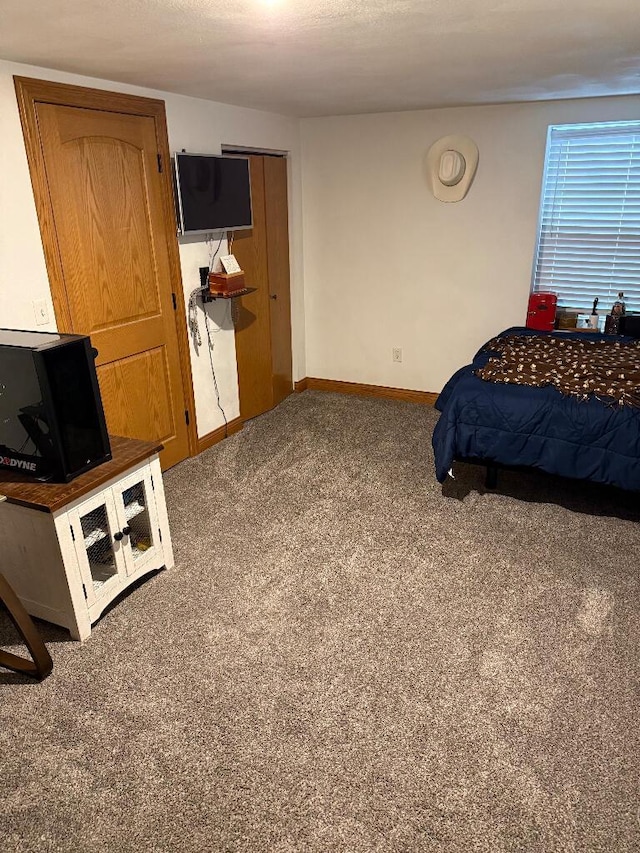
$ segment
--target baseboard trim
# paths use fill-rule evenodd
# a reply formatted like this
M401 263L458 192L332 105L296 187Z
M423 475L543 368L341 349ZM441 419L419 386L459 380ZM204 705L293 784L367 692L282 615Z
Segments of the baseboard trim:
M439 395L438 393L367 384L307 377L295 383L295 391L300 392L307 390L317 390L321 391L391 399L433 406Z
M242 418L238 417L228 423L225 429L224 425L198 438L198 454L220 442L226 437L231 435L241 430L244 422Z

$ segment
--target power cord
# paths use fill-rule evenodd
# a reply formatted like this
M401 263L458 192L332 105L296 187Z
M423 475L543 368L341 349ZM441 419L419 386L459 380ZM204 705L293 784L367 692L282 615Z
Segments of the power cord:
M213 247L213 236L209 235L207 242L210 252L208 267L200 267L201 281L201 286L191 291L188 304L188 325L196 349L202 346L202 339L198 322L197 301L200 295L205 321L205 326L207 337L209 357L217 405L223 417L225 428L225 438L228 437L228 421L224 410L221 404L219 388L213 360L214 344L206 304L203 298L204 290L207 286L208 274L212 269L226 233L223 231L214 252ZM220 327L212 333L220 332Z
M213 360L214 341L211 335L220 332L222 327L215 330L210 329L209 318L206 306L203 300L202 309L204 314L210 362L216 397L217 405L223 416L225 427L225 438L228 434L228 421L220 400L220 395ZM202 289L198 288L191 291L189 299L188 324L194 341L194 345L197 349L202 346L202 340L198 321L197 304L198 295L202 299Z
M202 341L198 322L197 311L197 299L198 295L201 295L202 289L200 288L196 288L190 293L188 305L188 324L196 349L202 345Z
M226 232L222 231L215 252L213 252L213 235L211 234L207 239L207 243L209 247L210 252L209 267L209 273L213 270L214 263L217 256L220 250L221 244L225 236Z
M209 356L216 397L217 405L223 417L225 428L225 438L228 438L228 423L226 414L221 404L218 384L213 361L213 354L214 344L211 335L211 331L209 325L209 320L206 305L203 304L203 307L205 319L205 327L207 334Z

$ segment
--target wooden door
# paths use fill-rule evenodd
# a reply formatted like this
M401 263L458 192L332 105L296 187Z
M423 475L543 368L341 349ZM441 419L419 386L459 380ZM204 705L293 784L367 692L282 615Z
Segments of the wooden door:
M263 413L273 407L269 282L268 274L263 156L249 156L253 229L235 232L232 250L245 274L247 286L256 288L255 292L238 300L235 319L235 336L241 418L246 420Z
M175 228L167 214L159 129L156 117L52 102L35 97L32 101L33 120L28 129L37 139L45 181L33 180L35 193L46 194L38 203L45 250L49 242L50 273L59 331L89 335L98 352L96 366L109 433L163 443L162 463L164 469L189 456L188 412L190 395L186 394L176 313L181 287L170 252L177 252ZM34 157L29 160L34 175Z
M293 391L292 374L291 320L287 183L287 160L283 157L265 156L263 160L264 172L265 219L267 242L267 258L269 287L273 405L277 405Z
M257 288L256 292L239 300L235 328L241 418L248 419L263 413L279 403L293 390L292 375L287 186L286 158L265 155L249 155L251 181L253 228L235 233L232 251L244 271L247 285Z

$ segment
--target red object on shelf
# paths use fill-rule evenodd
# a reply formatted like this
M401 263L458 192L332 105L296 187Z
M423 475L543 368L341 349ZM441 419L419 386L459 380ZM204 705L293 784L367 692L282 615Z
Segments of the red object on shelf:
M530 295L529 299L526 324L527 328L545 331L552 331L555 327L557 303L557 294L549 292L535 292Z

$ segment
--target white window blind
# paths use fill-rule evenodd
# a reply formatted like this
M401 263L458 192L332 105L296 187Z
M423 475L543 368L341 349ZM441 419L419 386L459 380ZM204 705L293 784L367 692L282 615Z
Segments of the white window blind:
M548 135L540 214L538 241L534 266L534 290L556 292L559 306L590 310L594 298L599 297L598 312L608 312L620 291L624 293L627 310L640 311L640 121L575 125L551 126Z

